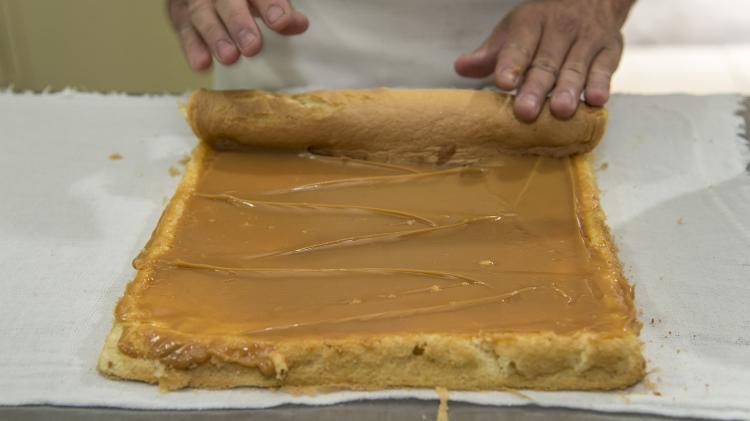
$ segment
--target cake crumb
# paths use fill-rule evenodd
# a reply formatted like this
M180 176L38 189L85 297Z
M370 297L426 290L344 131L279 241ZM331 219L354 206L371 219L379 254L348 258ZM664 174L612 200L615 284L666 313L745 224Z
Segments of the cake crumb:
M661 392L658 389L656 384L652 382L649 378L645 378L642 382L642 384L645 388L646 390L650 391L653 395L658 396L662 396Z
M180 170L174 166L170 166L168 169L169 175L173 177L177 176L181 174Z
M108 157L108 159L115 161L115 160L119 160L123 159L123 157L120 153L114 152L115 153L111 153Z
M437 414L436 421L449 421L448 412L448 399L449 397L447 388L442 387L436 387L436 392L440 400Z
M654 326L655 324L655 319L653 318L651 318L649 324L651 325L649 326Z
M519 390L518 389L506 388L502 388L499 390L501 390L515 396L529 401L533 401L533 400L530 396L525 394Z
M189 163L191 159L190 155L184 154L178 161L178 163L184 166L188 164L186 163Z
M684 220L683 217L679 217L677 220L677 224L679 225L683 225L684 224Z
M601 171L607 170L609 166L609 163L607 161L603 161L605 162L602 162L598 169Z

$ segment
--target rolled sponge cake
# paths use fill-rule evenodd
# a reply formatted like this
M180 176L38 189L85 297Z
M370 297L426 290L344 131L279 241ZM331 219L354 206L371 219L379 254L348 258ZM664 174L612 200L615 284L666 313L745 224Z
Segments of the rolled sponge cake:
M319 91L294 95L261 91L220 91L198 90L191 96L188 106L188 119L198 137L214 145L226 142L265 147L293 149L307 148L318 153L347 156L378 161L401 161L441 163L449 160L454 163L477 161L482 157L498 153L535 154L560 157L589 151L597 145L604 132L607 119L606 109L590 107L582 103L572 118L563 120L553 117L546 102L538 118L532 123L521 122L513 115L511 95L492 91L452 89L377 89Z

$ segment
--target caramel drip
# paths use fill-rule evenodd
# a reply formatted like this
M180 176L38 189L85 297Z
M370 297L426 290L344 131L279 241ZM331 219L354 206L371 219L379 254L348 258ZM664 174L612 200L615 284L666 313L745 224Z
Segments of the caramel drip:
M538 170L539 165L541 161L542 157L541 156L536 158L534 165L531 170L526 177L522 187L520 191L513 202L512 209L515 211L520 203L532 182Z
M430 177L472 173L477 174L484 174L485 170L481 168L471 167L456 167L442 170L425 172L419 172L411 174L390 175L350 178L335 180L316 182L292 187L288 189L267 192L267 194L274 194L292 192L298 192L331 188L350 187L365 186L380 183L402 183Z
M265 254L257 257L277 256L283 256L341 247L350 247L370 244L378 242L388 242L397 241L409 237L465 227L471 224L487 221L497 221L501 219L501 216L482 216L465 220L457 223L439 226L410 230L347 237L321 243L313 244L295 249Z
M372 321L397 318L459 310L480 305L494 303L501 303L525 293L537 292L541 287L534 286L519 289L504 293L478 298L467 300L449 301L448 303L429 306L363 314L349 317L299 323L284 325L271 326L261 329L243 332L245 334L251 334L305 327L324 325L331 325L343 323Z
M466 276L442 271L396 268L327 268L323 269L317 268L255 268L227 267L183 261L178 259L174 262L175 266L187 268L215 270L229 272L246 272L286 274L327 273L343 273L341 272L360 273L393 274L405 274L422 276L439 279L452 280L458 280L470 285L479 285L486 286L486 283Z
M192 262L178 259L171 262L177 267L212 270L228 272L249 272L275 274L284 274L327 273L344 273L348 272L357 273L398 274L405 274L463 281L473 285L486 285L486 283L469 277L454 273L442 271L420 269L394 268L381 267L375 268L285 268L241 267L232 267ZM576 272L571 273L538 271L531 270L515 271L503 270L505 271L494 271L497 273L511 275L535 275L559 277L575 277L583 279L590 274L586 273Z
M383 168L406 172L409 173L419 173L418 170L408 167L400 165L374 161L370 161L348 157L335 157L322 155L318 155L308 152L302 152L298 156L309 159L319 160L335 164L341 164L354 163L359 165Z
M259 206L264 206L286 208L296 208L316 210L327 209L361 211L399 217L421 222L435 228L437 224L431 220L415 214L391 209L364 206L348 205L342 205L319 203L295 202L280 202L242 199L225 193L221 194L208 194L196 193L195 196L211 199L222 200L231 204L253 208Z

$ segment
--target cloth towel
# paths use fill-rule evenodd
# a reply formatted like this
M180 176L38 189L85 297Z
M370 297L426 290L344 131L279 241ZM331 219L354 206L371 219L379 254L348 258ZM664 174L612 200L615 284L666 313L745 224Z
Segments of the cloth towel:
M113 320L112 308L135 272L129 264L147 240L179 178L169 173L183 169L179 161L197 142L177 110L177 97L135 97L67 92L41 95L0 93L0 264L2 289L0 303L0 405L43 404L157 409L260 408L290 403L320 405L359 399L437 398L433 390L393 390L370 392L340 392L306 396L249 388L221 391L187 390L164 394L148 384L108 380L95 372L96 359ZM611 100L609 129L594 155L603 204L628 277L636 286L636 302L643 325L642 336L649 374L645 381L623 392L450 392L450 400L492 405L536 405L724 419L750 417L750 176L747 125L750 114L741 96L621 96Z

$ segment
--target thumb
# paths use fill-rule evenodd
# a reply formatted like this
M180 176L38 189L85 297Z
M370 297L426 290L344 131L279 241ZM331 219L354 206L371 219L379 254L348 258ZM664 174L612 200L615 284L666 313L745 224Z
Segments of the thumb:
M494 72L497 58L499 52L505 39L505 32L498 25L490 36L483 42L481 46L472 52L466 53L458 57L454 63L454 68L457 73L462 76L476 78L482 78L490 75Z

